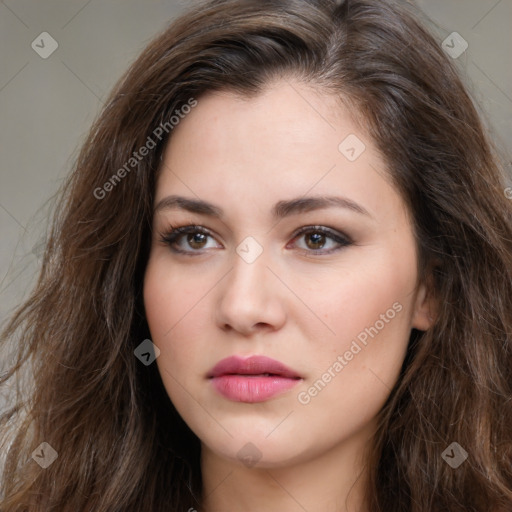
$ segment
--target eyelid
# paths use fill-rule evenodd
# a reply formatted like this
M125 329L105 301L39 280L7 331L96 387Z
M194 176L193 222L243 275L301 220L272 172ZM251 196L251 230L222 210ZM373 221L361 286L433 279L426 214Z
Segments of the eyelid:
M334 228L324 225L309 225L303 226L294 232L292 239L306 232L310 232L314 231L321 232L334 238L337 238L347 242L352 242L350 237L344 233Z

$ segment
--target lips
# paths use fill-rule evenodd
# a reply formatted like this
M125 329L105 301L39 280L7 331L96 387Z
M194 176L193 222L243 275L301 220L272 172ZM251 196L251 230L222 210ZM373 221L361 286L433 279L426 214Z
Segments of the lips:
M218 377L225 375L243 375L247 376L262 375L269 374L267 375L279 376L293 379L301 377L299 375L278 361L264 356L253 356L245 359L237 356L232 356L219 361L208 375L209 378Z
M218 362L207 376L210 380L215 390L230 401L252 403L265 401L293 387L302 380L301 376L297 373L278 361L264 356L254 356L247 358L243 358L236 356L231 356Z

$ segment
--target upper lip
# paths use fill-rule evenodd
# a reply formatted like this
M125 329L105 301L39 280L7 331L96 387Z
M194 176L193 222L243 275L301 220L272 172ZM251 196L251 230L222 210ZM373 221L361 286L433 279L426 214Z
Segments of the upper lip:
M212 368L208 374L208 378L212 378L227 375L254 375L267 374L296 379L301 378L296 372L287 367L283 363L265 356L252 356L247 358L243 358L238 356L231 356L221 360Z

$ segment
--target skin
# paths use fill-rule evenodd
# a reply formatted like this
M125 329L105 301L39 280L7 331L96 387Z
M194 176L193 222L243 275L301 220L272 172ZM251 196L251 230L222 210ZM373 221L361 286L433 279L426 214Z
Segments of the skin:
M145 309L153 341L161 352L156 362L171 401L202 442L202 468L205 496L204 511L364 511L362 488L365 482L364 454L376 429L376 417L397 381L412 327L426 331L432 322L426 286L418 281L417 252L412 225L402 198L391 184L383 161L369 137L335 98L296 81L278 79L253 99L242 98L228 92L210 93L198 99L198 105L176 126L166 150L156 189L155 206L166 196L175 195L207 201L223 209L222 219L177 208L159 209L154 215L154 236L144 282ZM206 375L219 360L231 355L263 355L276 359L301 375L302 379L294 388L259 404L229 401L215 391ZM298 213L277 220L270 215L275 202L306 196L344 196L367 210L368 216L347 208L333 207ZM339 372L332 371L333 363L346 352L358 335L377 322L396 302L402 307L354 357ZM196 255L178 254L159 238L170 226L203 225L213 235L203 238L182 236L177 246ZM350 237L354 244L340 247L335 241L310 233L294 237L298 228L324 225ZM351 163L337 148L348 134L355 134L367 148ZM255 238L264 251L249 264L235 250L248 235ZM335 377L305 405L298 400L330 368ZM237 455L246 444L257 462L252 468Z

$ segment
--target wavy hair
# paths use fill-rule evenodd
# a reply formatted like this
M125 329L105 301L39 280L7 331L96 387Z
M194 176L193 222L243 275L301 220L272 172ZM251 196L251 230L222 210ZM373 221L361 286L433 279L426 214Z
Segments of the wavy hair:
M367 463L369 478L366 499L370 512L499 512L512 509L512 202L505 197L505 174L475 108L453 64L408 7L387 0L210 0L182 15L150 43L117 84L92 129L60 194L51 224L39 279L29 299L18 308L3 330L2 344L14 339L18 355L0 381L5 386L30 369L31 385L18 394L0 420L7 457L2 477L1 512L81 512L182 511L201 507L200 443L174 409L160 379L156 365L144 366L134 357L134 349L149 336L142 299L143 276L150 245L154 190L162 152L173 130L157 140L153 136L157 126L170 126L172 116L192 99L199 101L207 91L224 90L250 97L259 94L273 78L294 78L340 98L367 128L387 165L389 176L408 207L416 235L421 276L428 279L439 306L435 323L427 332L412 331L401 374L379 416L379 426ZM43 440L57 450L58 460L43 471L30 456ZM468 452L468 459L455 470L443 460L442 453L454 440ZM156 146L126 166L151 136Z

